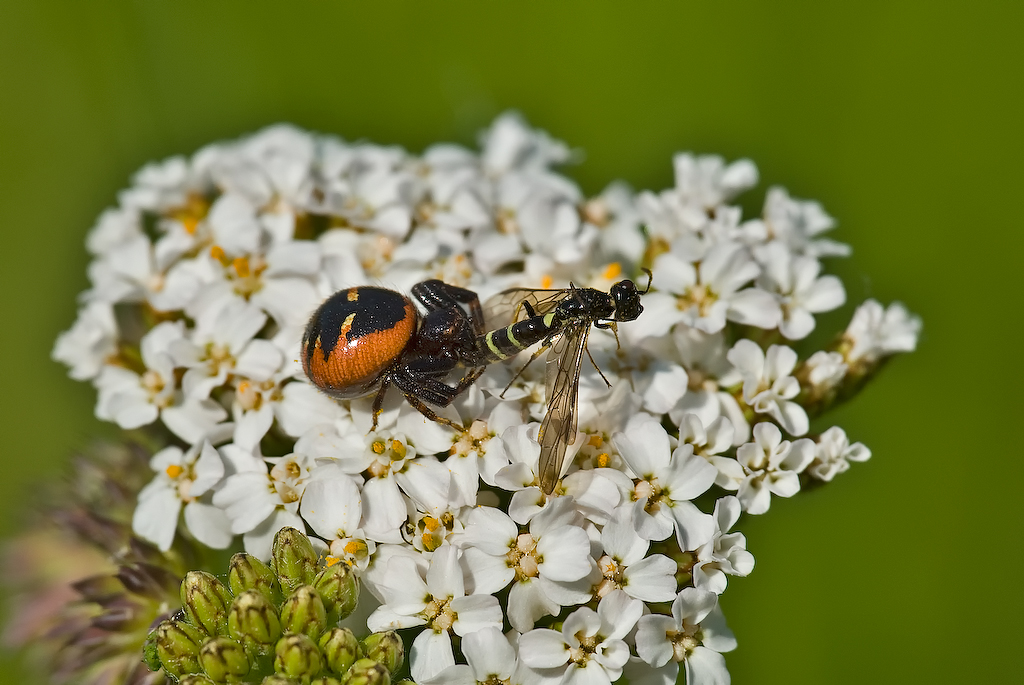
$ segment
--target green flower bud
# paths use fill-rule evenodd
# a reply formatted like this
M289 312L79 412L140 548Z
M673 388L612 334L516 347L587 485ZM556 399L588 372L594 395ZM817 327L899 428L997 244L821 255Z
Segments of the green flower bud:
M402 680L392 684L394 685L415 685L417 684L413 681L408 679L404 679Z
M276 603L281 599L280 591L277 585L275 572L268 566L258 559L245 553L237 553L231 559L229 565L228 580L229 586L234 595L239 595L247 590L258 590L270 601Z
M318 570L317 563L319 558L307 537L294 528L284 527L276 535L273 543L272 554L272 566L277 575L279 582L284 593L289 594L295 590L299 585L312 584Z
M359 641L351 630L340 628L333 628L322 636L319 641L319 646L324 656L327 668L337 674L342 675L361 657Z
M310 685L341 685L341 682L331 677L323 677L314 679L310 683Z
M311 678L319 673L323 664L323 659L317 646L309 637L303 634L287 635L279 640L275 648L274 668L278 673L295 678Z
M343 562L338 562L324 569L315 579L314 586L321 597L328 612L328 622L332 624L349 616L356 608L359 591L358 581L350 566Z
M200 571L189 571L181 584L180 597L190 622L201 629L209 636L223 635L226 629L227 615L227 608L232 598L229 589L213 575Z
M261 685L300 685L299 681L280 674L273 674L263 678Z
M200 653L200 661L203 669L214 682L236 682L249 673L250 669L250 661L243 647L235 641L225 637L217 637L207 641L203 646Z
M283 629L288 632L305 634L317 640L326 627L326 612L323 602L314 588L310 585L301 585L283 602L281 610L281 621Z
M342 680L342 685L390 685L391 681L390 674L387 668L382 664L368 658L356 661Z
M392 673L396 672L402 665L404 661L404 645L400 637L395 631L390 630L371 634L362 641L363 652L366 657L382 664Z
M143 661L150 671L158 671L162 666L159 655L156 640L156 630L149 633L143 645Z
M232 603L228 615L227 629L230 636L245 644L248 639L259 645L273 645L282 634L282 626L276 610L259 590L246 590L238 595Z
M177 685L215 685L214 682L204 675L194 674L182 678Z
M199 629L183 621L169 620L162 621L152 632L150 638L155 645L157 657L166 672L175 677L199 671L199 653L205 637Z

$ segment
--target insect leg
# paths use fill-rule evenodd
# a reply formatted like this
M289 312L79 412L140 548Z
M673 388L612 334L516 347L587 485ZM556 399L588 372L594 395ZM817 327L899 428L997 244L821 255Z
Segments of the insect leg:
M382 412L383 403L385 398L386 392L389 386L388 378L385 378L381 386L374 399L372 406L372 421L371 432L376 431L379 417Z
M459 395L471 386L483 374L486 369L483 365L475 368L465 375L455 387L455 394Z
M612 387L610 383L600 368L596 363L588 347L586 350L589 359L591 363L597 371L602 379L606 384L606 386L610 388Z
M422 303L427 310L448 309L464 304L468 306L470 314L470 319L475 333L479 334L484 332L484 317L478 294L470 290L445 283L437 279L432 279L415 284L411 291L414 297Z
M511 386L522 374L531 363L550 348L550 343L543 345L534 352L529 359L514 375L503 390L499 397L503 397L505 393Z
M439 415L427 406L424 401L443 407L449 406L464 388L458 387L454 388L431 376L445 373L452 366L445 360L426 358L412 361L392 373L392 380L402 391L408 403L429 419L462 431L465 427Z
M414 408L427 418L438 423L448 426L460 432L467 430L464 426L438 414L423 402L420 398L423 395L428 394L423 386L414 386L409 390L403 390L406 401ZM451 398L446 402L433 402L441 406L446 406L451 403ZM452 389L437 382L450 391Z

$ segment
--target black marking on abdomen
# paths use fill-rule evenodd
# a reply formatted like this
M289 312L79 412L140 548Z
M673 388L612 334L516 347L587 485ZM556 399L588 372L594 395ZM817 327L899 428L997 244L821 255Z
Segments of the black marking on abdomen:
M386 289L367 286L357 288L357 297L352 298L349 293L354 289L348 289L337 292L324 302L308 324L305 334L307 360L311 359L318 337L325 362L339 342L346 319L351 315L355 314L345 336L344 344L372 333L382 332L392 329L407 316L408 299L400 293Z

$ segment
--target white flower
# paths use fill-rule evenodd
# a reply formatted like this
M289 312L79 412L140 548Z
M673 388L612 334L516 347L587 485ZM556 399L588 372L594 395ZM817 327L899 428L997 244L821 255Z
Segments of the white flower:
M755 412L767 414L776 420L789 433L796 436L805 434L809 426L809 420L805 411L798 403L792 401L800 392L799 382L791 374L796 365L797 355L792 349L784 346L774 345L769 348L767 354L753 341L741 338L730 350L727 357L743 376L743 399Z
M213 389L225 383L229 373L257 381L268 380L282 364L282 354L270 341L254 338L266 322L266 316L255 306L238 299L226 299L218 307L208 309L198 318L190 339L181 339L172 343L170 350L177 365L188 367L182 382L184 393L193 399L205 399Z
M485 414L481 406L476 414L480 418L472 419L467 430L460 434L451 449L450 455L445 461L446 467L451 471L454 483L460 497L453 504L460 506L475 506L481 477L486 482L493 485L493 466L487 465L501 462L495 456L496 448L500 443L499 435L510 426L517 425L522 419L521 410L512 403L496 402L489 414ZM473 394L472 389L468 394Z
M359 526L362 516L362 503L358 480L345 473L332 461L316 465L310 472L301 497L300 514L314 532L327 542L333 556L354 563L359 570L364 570L372 552L372 543L368 542Z
M141 356L146 368L141 374L119 366L105 366L95 382L98 392L96 414L98 418L115 421L120 427L127 429L137 428L154 422L162 411L181 399L177 389L174 372L175 364L170 354L171 345L185 338L184 325L180 322L162 322L151 329L140 341Z
M598 413L606 424L617 419L621 422L610 430L604 429L608 435L622 429L624 421L636 411L610 412L619 408L611 403L614 396L616 404L632 400L620 399L614 393L631 390L637 394L642 408L653 415L662 414L672 409L687 391L688 377L685 367L674 360L666 358L659 349L647 349L655 346L653 341L621 347L615 337L591 335L587 350L605 375L616 374L621 380L614 385L611 396L604 381L593 367L581 375L580 392L580 421L581 426L588 414ZM608 406L598 408L598 400L601 396L609 398L599 404Z
M209 255L197 261L206 268L194 270L194 279L202 281L200 294L189 302L186 312L199 319L207 310L220 308L224 301L233 298L243 298L266 312L282 327L304 326L321 299L313 280L319 273L321 254L319 244L311 241L293 241L274 244L264 250L256 245L242 245L237 248L237 256L232 257L228 248L220 244L211 248ZM262 234L257 230L256 241Z
M242 533L246 551L262 559L269 558L273 536L284 526L294 527L301 531L306 529L297 511L312 460L303 454L265 460L258 455L230 443L219 450L227 465L229 474L214 494L212 503L222 509L230 521L232 533ZM267 462L275 463L274 470L268 473Z
M385 148L368 144L346 146L334 140L328 140L323 147L321 167L324 178L323 190L325 197L323 208L330 213L342 216L352 225L381 233L397 240L404 238L412 224L413 212L422 192L419 184L411 169L407 168L407 154L399 148Z
M52 352L53 359L61 362L70 367L69 376L76 380L89 380L98 375L108 359L117 353L118 329L111 304L100 300L89 301L79 312L77 318L71 329L60 334L57 339Z
M597 196L587 201L582 210L584 220L600 229L598 240L599 257L603 262L622 263L632 272L641 260L647 243L641 230L641 219L633 190L623 182L612 182Z
M820 234L833 228L836 224L834 219L825 212L818 202L794 200L783 187L774 186L768 189L766 196L763 215L770 236L781 241L793 252L816 258L834 256L848 256L851 252L849 246L829 239L819 238Z
M200 192L206 184L201 173L196 169L182 156L175 156L162 161L147 164L134 175L132 187L119 193L119 200L123 206L158 213L163 213L187 203L189 193Z
M672 335L676 351L688 375L688 390L669 413L672 421L681 426L686 414L695 414L704 425L709 425L718 418L726 417L734 428L733 445L741 444L749 438L750 432L749 426L736 399L724 389L740 384L743 378L728 360L724 337L721 333L710 334L685 326L677 326Z
M499 469L494 476L494 483L498 488L515 493L509 506L509 513L514 520L520 523L526 523L543 508L545 497L540 491L538 474L540 449L537 439L538 423L530 423L523 425L511 426L501 434L499 443L494 446L496 454L494 459L502 459L506 465ZM570 445L568 452L573 449Z
M678 238L691 239L709 223L709 214L714 214L721 205L745 190L757 185L758 175L756 167L750 160L739 160L727 166L721 157L709 155L696 157L689 153L675 155L673 160L675 172L675 188L656 195L645 191L638 196L638 206L645 224L653 238L671 243Z
M133 239L142 233L140 213L131 207L106 208L101 214L87 236L86 245L90 253L99 256Z
M676 191L686 204L711 209L732 199L741 193L757 185L759 177L756 165L750 159L741 159L726 165L722 157L715 155L707 155L695 156L690 153L682 153L674 156L673 160Z
M538 129L531 129L517 112L506 112L495 119L490 128L481 133L480 138L482 149L480 157L483 168L490 176L499 176L514 170L540 171L569 160L570 154L569 148L562 142L552 138L545 132Z
M198 399L186 397L182 403L167 407L161 411L161 420L168 429L178 437L187 443L193 445L200 441L207 435L216 430L233 428L233 424L222 424L229 414L219 403L211 399Z
M210 172L218 184L228 192L243 196L256 207L279 209L304 206L311 189L310 174L315 152L315 142L308 133L287 124L278 124L266 128L235 143L218 155L211 165ZM278 235L290 237L292 227L283 227ZM275 214L293 216L295 211L279 212Z
M645 315L632 324L633 335L662 335L679 321L708 333L716 333L724 328L727 320L768 329L778 326L780 314L779 305L770 293L755 287L745 287L761 274L761 269L749 254L747 248L737 243L719 243L702 255L690 256L674 251L660 255L654 262L654 291L644 298Z
M466 594L457 548L443 544L433 555L424 580L412 559L401 557L392 558L388 563L386 580L379 586L386 602L367 619L367 627L374 632L391 629L425 626L413 642L410 654L412 677L418 681L424 681L435 676L454 664L450 632L463 637L489 627L501 630L502 614L497 598L489 595Z
M700 511L690 500L705 492L714 482L716 475L715 470L708 461L693 454L692 445L681 445L673 451L667 433L657 420L646 414L638 414L630 420L625 431L614 436L611 440L631 470L638 476L632 493L635 530L640 536L648 540L663 540L675 531L677 542L682 550L695 549L709 540L713 532L713 521L710 516Z
M671 617L658 614L650 614L639 618L636 640L637 653L646 663L659 668L671 661L684 664L687 685L726 685L731 681L721 653L736 649L736 640L726 624L718 604L718 595L694 588L683 588L673 603Z
M512 626L521 632L528 630L544 615L558 615L562 606L583 603L590 599L590 583L587 578L595 569L594 561L590 555L590 541L586 532L579 525L581 518L574 508L571 497L559 497L550 502L530 523L528 532L520 532L515 522L499 509L479 506L471 511L468 524L460 540L474 592L495 593L514 581L508 600L508 619Z
M586 435L574 460L585 470L607 468L622 472L624 464L620 456L611 446L611 437L616 433L624 430L629 419L639 411L642 405L642 398L630 390L630 384L624 380L615 384L611 393L599 400L580 401L579 430Z
M694 587L716 593L721 594L727 588L727 575L746 576L754 569L754 557L746 549L746 537L741 533L733 533L729 532L738 520L742 512L741 504L737 498L731 495L719 499L716 503L713 515L715 522L715 531L711 540L696 551L697 560L692 569Z
M726 417L719 417L710 423L706 430L698 415L693 414L686 414L681 417L679 425L679 439L681 443L690 444L695 454L708 458L723 453L733 446L734 430L731 422Z
M834 352L818 351L805 361L808 382L821 393L837 386L846 375L848 367L841 354Z
M531 670L518 658L516 648L496 627L486 627L475 632L467 634L461 644L462 651L466 658L467 665L458 664L449 667L435 676L421 681L421 685L494 685L498 683L506 685L540 685L548 681L541 673Z
M292 370L286 369L263 381L236 378L231 412L236 425L233 442L246 449L250 449L260 442L269 430L276 419L281 430L290 437L296 438L317 427L332 423L341 419L344 413L339 405L310 384L302 381L288 382Z
M614 518L607 523L601 533L601 542L605 553L598 561L598 567L604 577L595 594L602 598L615 589L620 589L630 596L646 602L664 602L673 598L676 591L675 573L677 569L676 563L661 553L646 556L651 542L642 538L634 531L632 507L624 506L616 510Z
M766 422L756 425L753 430L755 441L739 446L735 460L727 457L712 457L711 461L720 472L715 484L728 490L738 490L737 496L745 511L751 514L760 514L769 510L771 494L783 497L790 497L800 490L799 475L815 457L814 442L806 438L792 442L782 440L781 431L773 424Z
M142 234L138 234L112 248L101 255L89 265L88 269L90 281L93 286L91 297L111 302L137 302L147 299L150 294L162 290L163 286L162 270L168 265L157 266L154 262L152 246L148 237ZM177 306L183 306L184 302Z
M871 455L870 450L861 443L850 444L845 432L842 428L835 426L830 428L820 435L818 439L814 461L807 469L808 474L822 481L830 481L836 475L849 470L849 461L862 462L868 460Z
M828 275L819 277L821 265L815 258L795 255L781 243L774 242L755 250L755 254L761 263L764 270L757 283L764 289L775 294L778 299L781 311L780 331L786 338L794 340L805 338L815 327L814 314L833 310L845 304L846 295L842 283L836 276Z
M570 614L563 623L561 632L548 629L538 629L527 632L520 639L520 657L528 666L538 669L565 669L561 683L608 685L619 678L629 657L629 648L623 639L633 628L643 611L643 604L617 589L600 601L597 612L585 606Z
M899 352L907 352L915 350L921 327L921 319L913 315L900 303L893 303L886 309L876 300L870 299L859 306L844 335L849 347L845 354L845 360L850 364L857 362L874 363L883 357Z
M156 478L141 490L132 522L133 531L141 537L152 542L164 552L172 545L182 507L186 525L193 536L202 543L216 549L226 548L233 538L229 522L223 511L210 503L208 495L222 479L225 469L220 456L208 439L184 452L178 447L168 447L156 453L150 461L150 466L157 474Z

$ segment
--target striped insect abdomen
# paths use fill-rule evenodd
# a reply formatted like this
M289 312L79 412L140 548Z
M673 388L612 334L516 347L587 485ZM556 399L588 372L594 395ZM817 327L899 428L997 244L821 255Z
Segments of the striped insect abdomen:
M507 359L514 356L523 350L549 337L557 329L556 312L551 312L544 315L534 316L506 327L489 332L478 338L478 348L481 356L479 363L484 364Z

